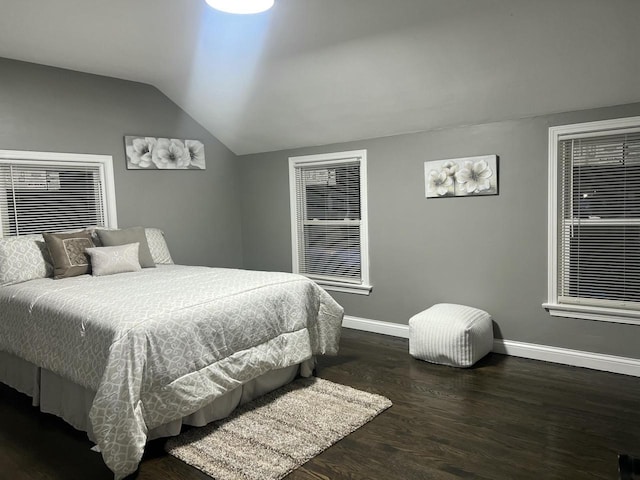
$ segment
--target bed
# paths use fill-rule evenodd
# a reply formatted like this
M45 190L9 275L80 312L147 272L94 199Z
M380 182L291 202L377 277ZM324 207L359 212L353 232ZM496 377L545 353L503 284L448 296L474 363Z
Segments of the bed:
M136 470L148 439L178 434L183 423L199 425L226 415L237 405L294 379L297 374L310 376L316 355L337 354L343 310L326 292L306 277L287 273L172 265L167 249L153 258L165 258L164 264L127 273L99 276L81 275L54 281L45 271L16 282L5 281L12 262L7 257L9 239L0 239L0 356L0 381L33 397L42 410L57 414L86 433L98 445L106 464L119 480ZM35 248L48 259L37 235L28 237L30 253L20 257L39 259ZM25 266L15 275L26 277Z

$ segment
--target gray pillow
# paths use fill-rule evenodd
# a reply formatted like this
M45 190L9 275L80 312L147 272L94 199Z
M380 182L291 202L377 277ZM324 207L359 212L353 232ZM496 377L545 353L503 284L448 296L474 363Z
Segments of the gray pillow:
M97 276L108 275L120 273L140 271L141 267L138 253L139 245L137 242L132 244L127 244L119 246L86 248L86 252L91 258L92 275Z
M89 259L85 251L86 248L95 247L90 234L91 233L84 231L69 233L43 233L42 235L48 248L53 263L54 271L54 278L59 279L82 275L90 272L90 264Z
M102 246L116 246L134 243L139 243L139 261L142 268L148 268L156 266L153 258L150 252L144 229L143 227L132 227L127 229L115 230L96 230Z

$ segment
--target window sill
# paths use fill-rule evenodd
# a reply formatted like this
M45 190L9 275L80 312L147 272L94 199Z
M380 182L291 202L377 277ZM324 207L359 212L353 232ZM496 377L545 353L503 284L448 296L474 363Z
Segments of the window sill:
M541 305L553 316L608 322L612 323L616 323L640 325L640 311L590 306L563 304L545 303Z
M314 280L318 285L322 286L325 290L332 291L362 295L369 295L373 287L369 285L365 285L345 284L339 285L335 283L327 282L319 280Z

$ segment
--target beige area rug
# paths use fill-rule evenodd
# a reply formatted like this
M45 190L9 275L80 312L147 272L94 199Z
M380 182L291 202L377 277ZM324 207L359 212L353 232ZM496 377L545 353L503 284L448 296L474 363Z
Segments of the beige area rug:
M390 400L382 396L365 392L318 378L312 377L298 380L239 408L230 417L201 428L195 428L169 440L166 445L167 452L213 477L217 480L275 480L280 479L347 435L365 424L393 404Z

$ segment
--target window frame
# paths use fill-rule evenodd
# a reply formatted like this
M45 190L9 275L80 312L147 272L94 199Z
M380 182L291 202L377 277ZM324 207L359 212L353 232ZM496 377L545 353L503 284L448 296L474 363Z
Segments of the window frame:
M562 186L559 177L559 146L561 141L567 139L603 136L640 130L640 116L574 124L549 127L548 200L548 283L547 302L542 305L552 316L574 318L607 322L640 325L640 310L592 305L587 301L583 304L562 303L558 294L558 274L559 250L558 239L560 214L558 210Z
M291 228L292 262L292 272L307 276L327 290L364 295L369 295L372 289L369 274L368 220L367 183L367 151L365 149L349 151L289 157L290 222ZM361 280L358 284L351 281L336 281L323 279L301 273L300 268L298 226L297 219L298 215L297 200L296 167L301 166L325 166L330 167L344 162L346 160L356 160L359 165L360 197L360 221L359 225L360 239L360 258Z
M115 184L112 155L48 152L13 150L0 150L0 163L10 163L14 161L23 163L32 164L36 166L41 165L45 167L70 165L98 167L101 177L101 185L103 189L103 203L105 227L110 228L118 228L117 218ZM0 238L3 237L2 229L0 229Z

